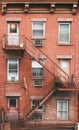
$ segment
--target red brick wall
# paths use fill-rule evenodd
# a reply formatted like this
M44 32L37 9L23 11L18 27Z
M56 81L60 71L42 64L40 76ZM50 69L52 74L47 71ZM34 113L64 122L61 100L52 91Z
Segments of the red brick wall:
M31 66L31 58L25 51L23 56L20 60L20 83L12 84L6 83L7 71L7 66L6 68L7 62L6 64L7 53L2 48L2 40L1 38L3 34L7 34L7 23L6 18L13 17L17 18L17 17L21 18L21 20L19 24L20 30L20 34L23 35L24 35L30 39L32 38L32 23L31 19L34 18L46 18L45 27L45 37L44 44L43 48L40 49L51 58L54 62L58 64L58 60L56 59L56 55L72 55L72 58L70 62L70 73L71 75L74 74L75 68L75 41L76 41L75 37L76 27L75 29L76 19L76 15L68 14L8 14L4 15L0 15L0 54L0 93L0 108L3 107L5 108L5 111L7 111L7 101L5 95L6 92L18 92L21 94L20 101L20 106L19 108L22 113L29 101L30 96L35 96L40 92L41 88L35 88L32 83L31 74L32 73ZM59 46L58 43L58 23L57 18L73 18L73 20L71 23L71 45L69 46ZM62 98L64 97L64 93L62 97L62 92L59 97L59 91L55 96L49 99L46 103L45 110L46 108L46 113L43 114L43 118L50 118L54 121L56 118L56 99L61 97ZM69 118L70 120L74 120L74 106L73 108L74 100L74 94L70 93L69 93L68 97L70 101L70 108ZM52 76L49 75L47 71L45 71L45 78L44 82L45 82L43 87L45 87L48 82L50 83ZM22 87L22 79L23 75L26 79L28 88L27 93L29 94L26 94L26 90L23 88ZM8 57L12 55L8 53ZM16 54L13 51L14 55ZM64 92L66 96L67 97L66 93ZM51 118L50 116L51 114Z

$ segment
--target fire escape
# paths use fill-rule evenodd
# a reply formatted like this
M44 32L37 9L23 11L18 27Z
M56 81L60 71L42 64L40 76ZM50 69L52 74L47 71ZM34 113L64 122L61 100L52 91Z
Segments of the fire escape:
M61 69L53 60L42 51L38 48L35 47L32 41L30 41L26 36L26 45L25 52L26 52L39 63L52 75L52 80L46 87L42 88L42 89L39 94L35 99L37 102L35 102L35 106L32 108L28 107L31 105L29 104L27 104L27 105L24 112L24 116L25 120L30 118L39 107L52 95L55 95L53 94L57 91L65 90L69 90L70 91L75 90L76 86L74 79L72 77L70 78L68 74ZM43 95L42 99L38 100L38 97L41 96L42 93Z

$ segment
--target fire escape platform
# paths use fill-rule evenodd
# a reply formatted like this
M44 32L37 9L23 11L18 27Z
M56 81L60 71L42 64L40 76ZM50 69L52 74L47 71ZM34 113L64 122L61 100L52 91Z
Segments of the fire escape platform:
M44 129L42 128L46 129L44 128L52 130L52 128L56 129L56 130L60 128L66 128L71 129L75 127L75 122L71 121L70 121L66 123L62 122L63 123L58 123L54 122L56 123L50 121L51 123L46 122L48 123L44 122L46 123L40 123L40 121L36 122L27 122L26 124L26 128L27 126L28 130L32 130L30 129L34 130L36 127L38 130L38 126L40 129Z
M25 51L25 48L24 47L16 46L5 46L3 49L7 51L12 50Z

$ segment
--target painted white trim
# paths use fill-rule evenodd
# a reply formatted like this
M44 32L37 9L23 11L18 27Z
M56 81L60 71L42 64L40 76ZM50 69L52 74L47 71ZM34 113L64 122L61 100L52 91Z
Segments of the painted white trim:
M72 59L72 55L56 55L56 58L59 59Z
M11 92L6 92L5 95L7 97L20 97L21 95L21 93Z
M21 18L17 17L6 17L6 21L9 22L20 22L21 20Z
M47 19L45 18L31 18L31 21L35 22L35 21L39 22L38 21L46 22Z
M57 21L60 22L72 22L73 20L73 18L57 18Z

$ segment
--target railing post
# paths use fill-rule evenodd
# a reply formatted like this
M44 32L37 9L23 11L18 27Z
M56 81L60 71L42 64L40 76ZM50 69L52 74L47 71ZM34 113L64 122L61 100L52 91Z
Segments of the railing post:
M3 35L2 38L2 45L4 49L5 47L5 35Z
M1 123L4 123L5 121L5 112L3 108L1 110Z

